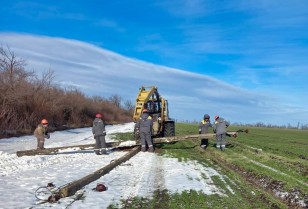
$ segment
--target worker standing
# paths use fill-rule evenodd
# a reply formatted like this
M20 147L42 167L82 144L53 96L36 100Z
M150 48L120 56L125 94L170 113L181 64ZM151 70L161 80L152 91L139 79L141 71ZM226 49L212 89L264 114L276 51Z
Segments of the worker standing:
M212 125L210 121L210 116L207 114L205 114L202 121L199 124L199 134L204 134L209 133L209 127L212 127ZM205 138L201 138L201 142L200 146L202 149L206 149L208 146L208 138L203 137Z
M106 133L104 122L102 119L102 114L98 113L97 112L96 117L93 122L92 132L94 136L95 142L95 154L99 155L103 154L107 154L106 145L105 139Z
M152 134L153 122L152 118L149 114L147 109L144 109L142 114L139 120L137 121L136 126L136 130L139 131L141 142L141 151L145 152L146 150L146 146L148 146L148 151L150 152L154 152L153 142L152 141Z
M225 141L227 130L226 128L230 125L228 121L227 121L222 118L220 118L217 114L215 117L215 122L213 126L213 130L215 134L216 132L216 145L217 149L221 149L223 151L225 148Z
M40 124L37 127L34 132L34 135L37 139L37 149L45 149L44 146L45 138L49 139L50 137L50 135L48 131L48 121L46 119L42 119Z

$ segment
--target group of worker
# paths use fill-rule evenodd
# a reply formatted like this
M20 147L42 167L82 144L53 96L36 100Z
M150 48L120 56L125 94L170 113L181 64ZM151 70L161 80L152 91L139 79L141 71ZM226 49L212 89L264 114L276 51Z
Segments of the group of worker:
M209 127L213 128L214 133L216 133L216 147L221 150L225 150L225 140L227 132L227 127L229 126L229 122L220 117L216 114L214 125L210 121L210 116L206 113L199 125L199 134L204 134L209 133ZM141 143L141 151L144 152L148 150L150 152L154 152L154 146L152 138L153 121L152 118L145 108L140 118L137 122L135 126L136 132L140 135ZM95 148L94 150L97 155L107 154L107 148L105 138L106 134L105 125L103 120L103 116L101 113L97 113L93 122L92 131L95 141ZM45 138L49 139L50 135L48 131L48 121L44 118L34 131L34 135L37 139L37 149L45 149L44 146ZM208 146L208 138L201 138L201 142L200 147L205 150Z
M106 134L105 125L103 120L103 116L101 113L97 113L93 122L92 131L95 141L95 146L94 150L95 154L100 155L108 154L107 153L107 148L105 138ZM42 119L40 124L37 127L34 132L34 135L37 139L37 149L42 150L44 149L45 138L49 140L50 136L48 129L48 122L46 119Z
M224 151L225 149L226 144L225 140L227 132L227 127L231 124L227 121L217 115L215 117L215 121L213 125L211 124L210 120L210 116L207 114L205 114L203 120L200 122L199 127L199 134L204 134L209 133L209 127L212 127L214 132L216 135L216 145L217 149ZM137 122L135 126L137 133L139 133L141 141L141 151L145 152L148 147L148 152L154 152L154 149L152 137L151 138L152 134L153 123L152 118L149 114L147 109L144 109L142 114L140 118ZM200 147L205 150L208 146L208 138L203 138L202 137Z
M222 151L225 150L226 142L225 140L227 132L227 127L230 125L229 122L222 118L217 115L213 118L215 118L215 120L214 124L211 124L210 120L210 116L207 114L205 114L202 121L199 124L199 134L205 134L209 133L209 127L212 127L214 132L216 135L216 148L222 150ZM206 149L208 146L208 137L207 139L206 137L201 139L201 143L200 146L202 149Z

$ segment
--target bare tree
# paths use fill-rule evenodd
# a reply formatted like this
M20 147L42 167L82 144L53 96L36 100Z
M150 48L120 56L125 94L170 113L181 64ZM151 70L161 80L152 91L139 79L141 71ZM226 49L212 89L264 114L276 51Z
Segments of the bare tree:
M26 61L17 57L14 52L12 52L8 46L6 49L1 46L0 49L0 71L2 75L5 79L0 80L3 82L0 84L8 84L12 88L20 82L25 80L30 77L32 77L34 73L25 71Z
M132 100L126 100L124 103L124 109L128 111L130 113L132 113L134 110L134 106L132 102L130 101Z
M54 74L50 69L41 76L37 76L34 71L30 72L25 70L25 61L17 57L8 47L4 48L0 46L0 131L1 129L0 137L5 137L6 133L23 134L30 134L42 118L48 119L51 128L61 128L64 124L68 127L79 127L92 125L92 121L96 112L103 112L105 121L120 122L127 122L132 120L131 116L127 110L121 108L121 97L117 95L113 95L108 99L101 97L94 97L90 98L85 96L81 91L73 87L63 89L53 84ZM125 104L128 109L133 105L129 102Z
M121 108L121 104L122 98L118 95L113 95L109 97L109 101L115 106L119 108L120 106Z

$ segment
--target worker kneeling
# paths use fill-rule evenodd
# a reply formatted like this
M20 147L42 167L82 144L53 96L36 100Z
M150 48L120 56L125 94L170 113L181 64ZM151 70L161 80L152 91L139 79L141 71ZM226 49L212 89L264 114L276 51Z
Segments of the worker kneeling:
M148 109L144 109L142 114L139 120L137 121L136 126L136 130L139 131L141 142L141 151L145 152L146 150L147 145L149 149L147 150L150 152L154 152L154 149L152 139L152 134L153 122L152 118L149 114L147 110Z

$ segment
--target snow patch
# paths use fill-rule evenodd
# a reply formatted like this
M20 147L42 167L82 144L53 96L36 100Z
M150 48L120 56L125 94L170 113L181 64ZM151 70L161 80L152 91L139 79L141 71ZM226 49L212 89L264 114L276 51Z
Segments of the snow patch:
M58 203L54 204L49 203L38 205L35 196L35 190L52 182L59 187L93 173L127 153L125 152L115 152L109 151L109 155L95 155L93 150L88 150L76 151L76 149L63 149L60 153L53 155L42 155L17 157L15 152L19 150L32 149L36 146L36 139L32 136L26 136L24 137L4 139L0 144L0 194L0 208L64 208L69 205L73 208L107 208L108 205L119 203L121 199L131 198L137 196L151 198L155 190L162 190L166 189L171 193L195 190L203 193L207 195L215 194L220 195L226 195L226 191L216 187L212 179L213 176L219 176L220 179L225 179L216 170L210 167L200 164L196 161L184 161L180 162L175 158L158 155L154 153L144 152L140 152L128 161L118 166L110 172L99 179L87 185L83 188L84 192L84 197L82 201L74 201L73 197L62 198ZM94 143L94 140L91 134L91 128L78 129L55 132L51 134L51 139L46 141L46 147L68 146L72 145ZM113 133L133 131L134 122L122 125L106 126L107 136ZM109 188L104 192L95 192L93 190L100 181ZM134 144L134 141L128 141L120 144L125 146Z

